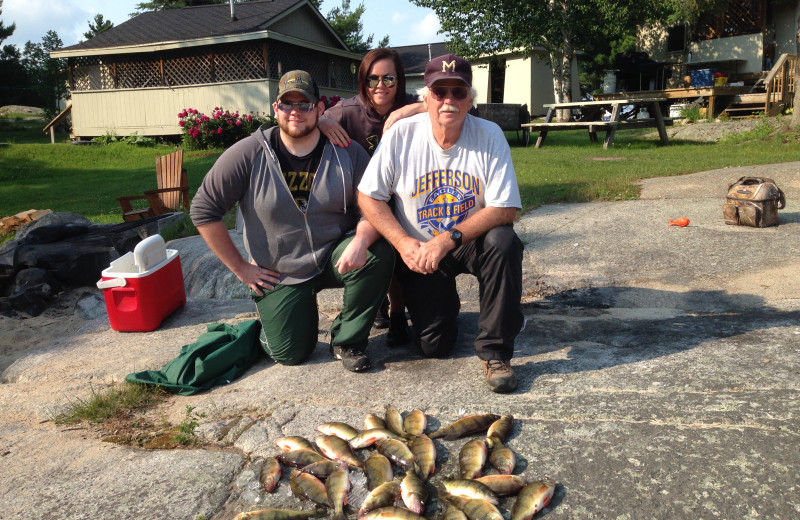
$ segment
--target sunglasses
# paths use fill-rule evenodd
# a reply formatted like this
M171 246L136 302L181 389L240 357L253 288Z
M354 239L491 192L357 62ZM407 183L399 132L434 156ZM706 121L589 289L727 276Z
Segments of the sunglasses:
M465 100L469 94L469 88L462 86L450 87L434 86L429 89L434 98L438 101L443 100L449 93L456 100Z
M313 110L316 104L305 101L303 102L293 102L289 103L283 102L278 102L276 105L278 110L285 113L290 113L294 108L301 112L309 112Z
M366 78L367 79L368 87L372 89L377 88L381 81L385 87L390 88L394 87L397 83L397 79L395 75L388 74L383 76L371 75Z

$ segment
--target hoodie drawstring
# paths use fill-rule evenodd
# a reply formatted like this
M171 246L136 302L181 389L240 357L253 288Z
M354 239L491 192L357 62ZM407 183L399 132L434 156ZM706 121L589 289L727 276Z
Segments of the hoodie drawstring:
M343 212L346 213L347 211L347 202L346 193L347 193L345 176L344 175L344 171L335 146L332 146L333 150L340 168L340 172L342 180L343 188Z

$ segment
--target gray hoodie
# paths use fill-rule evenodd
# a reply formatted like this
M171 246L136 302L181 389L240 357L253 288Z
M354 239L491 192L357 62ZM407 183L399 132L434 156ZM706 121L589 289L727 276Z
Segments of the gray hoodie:
M276 126L265 130L258 130L224 152L205 177L191 204L190 215L195 226L221 221L223 217L238 201L244 221L244 243L249 256L259 265L280 273L282 284L291 285L307 281L321 272L334 247L345 234L353 230L360 217L356 203L357 187L369 160L369 156L359 144L353 142L346 148L337 148L327 141L311 189L305 215L297 206L284 179L276 154L269 144L270 133L280 131Z

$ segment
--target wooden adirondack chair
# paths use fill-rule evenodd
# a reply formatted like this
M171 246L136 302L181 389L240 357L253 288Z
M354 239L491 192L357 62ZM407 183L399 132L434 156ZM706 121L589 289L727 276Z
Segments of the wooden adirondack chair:
M157 189L145 191L144 195L118 197L117 199L123 212L123 220L128 221L147 218L164 214L170 212L188 208L189 204L187 171L182 166L183 150L179 150L170 154L156 158ZM130 201L146 199L150 207L139 209L134 209Z

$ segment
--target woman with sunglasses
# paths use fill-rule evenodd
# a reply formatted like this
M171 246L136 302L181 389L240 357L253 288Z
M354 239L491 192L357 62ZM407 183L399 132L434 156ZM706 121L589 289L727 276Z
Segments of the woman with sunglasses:
M362 145L371 157L374 152L384 131L399 119L424 112L424 107L415 95L406 93L405 73L401 58L395 50L387 48L378 48L367 53L362 60L358 70L358 95L341 101L336 105L326 110L319 120L318 129L335 145L346 148L352 139ZM389 327L388 340L390 346L402 345L408 341L407 324L399 286L394 281L389 292L389 311L383 304L375 323L378 328Z
M358 95L341 101L336 105L326 110L319 124L319 128L334 145L346 147L352 139L359 143L372 155L384 131L396 120L424 111L422 104L415 95L406 93L404 68L399 55L395 50L387 48L378 48L367 53L362 60L358 72Z

